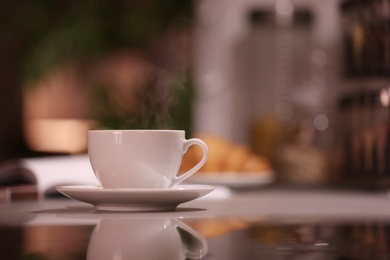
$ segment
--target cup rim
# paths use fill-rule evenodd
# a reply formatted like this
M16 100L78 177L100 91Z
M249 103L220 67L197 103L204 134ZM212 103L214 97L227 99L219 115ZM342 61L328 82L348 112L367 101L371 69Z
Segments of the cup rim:
M160 132L158 133L165 132L178 133L182 133L186 131L184 130L180 130L162 129L95 129L93 130L88 130L88 133L105 133L120 132L124 132L128 133L133 132L133 133L137 132L142 133L155 133Z

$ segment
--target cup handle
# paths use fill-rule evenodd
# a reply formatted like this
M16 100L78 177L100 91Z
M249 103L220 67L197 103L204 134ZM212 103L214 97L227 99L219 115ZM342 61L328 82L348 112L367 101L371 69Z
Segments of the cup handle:
M185 154L190 146L195 145L199 145L203 150L203 156L201 160L192 168L186 172L179 176L175 176L175 177L172 182L170 187L172 187L178 184L186 179L198 171L206 162L208 158L208 148L206 144L201 140L197 138L192 138L184 141L183 150L183 154Z
M184 246L185 250L185 256L190 258L191 259L198 259L207 254L208 250L208 244L206 240L206 239L193 229L179 220L177 219L173 219L175 223L176 229L179 234Z

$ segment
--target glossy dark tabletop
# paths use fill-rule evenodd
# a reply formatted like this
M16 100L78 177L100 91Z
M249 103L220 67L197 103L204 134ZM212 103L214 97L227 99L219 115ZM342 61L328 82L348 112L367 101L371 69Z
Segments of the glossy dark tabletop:
M322 190L268 188L256 190L234 192L227 194L206 197L182 204L175 211L163 212L97 212L92 205L62 198L33 201L22 201L0 204L0 259L241 259L390 259L390 200L385 192L372 192L320 189Z

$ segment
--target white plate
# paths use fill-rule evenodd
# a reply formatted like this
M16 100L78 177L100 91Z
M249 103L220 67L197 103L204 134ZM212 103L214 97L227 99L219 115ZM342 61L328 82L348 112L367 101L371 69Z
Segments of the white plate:
M66 196L70 198L91 204L95 206L97 210L110 211L158 211L173 210L180 204L203 196L211 192L216 187L208 185L179 185L170 189L103 189L102 187L88 186L58 186L57 190Z
M267 185L274 181L274 176L273 172L263 172L259 173L249 172L231 173L227 172L223 172L217 173L197 173L192 176L188 179L188 182L193 183L200 184L217 185L221 185L237 189L252 188Z

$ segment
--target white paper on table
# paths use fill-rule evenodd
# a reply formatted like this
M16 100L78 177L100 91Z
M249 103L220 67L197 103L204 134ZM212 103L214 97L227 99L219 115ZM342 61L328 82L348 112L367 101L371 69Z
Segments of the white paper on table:
M23 159L22 163L26 168L31 170L35 175L37 179L37 185L39 193L45 193L54 191L55 187L59 185L94 185L101 186L94 174L87 155L79 155L77 156L64 156L44 158L28 159Z
M10 182L14 179L37 185L37 189L40 196L44 196L50 193L54 193L57 185L90 185L101 186L94 174L87 155L73 155L71 156L58 156L34 158L26 158L4 164L0 169L0 184Z

